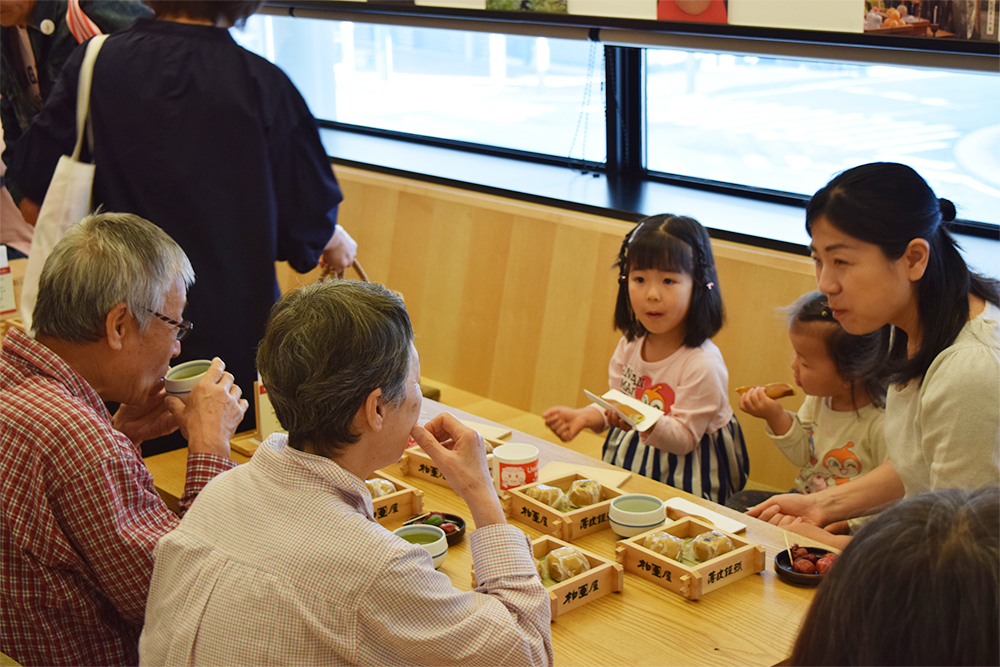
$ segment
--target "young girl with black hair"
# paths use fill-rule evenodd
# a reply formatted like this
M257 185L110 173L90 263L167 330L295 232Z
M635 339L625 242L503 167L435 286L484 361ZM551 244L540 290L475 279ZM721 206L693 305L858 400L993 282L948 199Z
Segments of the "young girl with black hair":
M802 295L790 308L789 334L794 352L791 365L796 383L807 396L797 413L785 410L779 402L767 396L764 387L749 388L740 398L740 410L767 421L767 435L791 462L802 467L794 483L799 493L813 493L855 480L883 463L887 458L883 426L886 386L881 373L872 369L874 358L878 353L884 330L858 336L847 333L834 318L825 295L817 291ZM742 491L729 501L728 506L741 511L776 494L763 491Z
M645 218L625 238L618 258L619 288L615 316L615 327L624 334L609 364L609 386L664 411L653 427L641 434L632 430L614 411L591 405L578 409L555 405L543 414L549 427L564 441L572 440L585 426L599 433L612 426L603 448L603 460L721 504L745 485L750 465L742 433L728 400L728 371L719 349L709 340L723 325L723 308L709 236L704 228L692 218L665 214Z
M956 215L954 204L938 197L912 168L894 163L872 163L842 172L812 197L805 217L820 291L827 295L833 316L851 334L867 334L890 324L891 332L880 349L879 360L889 378L884 426L890 460L857 482L815 494L774 496L748 512L782 526L794 523L819 526L860 515L912 494L946 488L973 489L1000 483L1000 297L997 282L970 271L946 226Z

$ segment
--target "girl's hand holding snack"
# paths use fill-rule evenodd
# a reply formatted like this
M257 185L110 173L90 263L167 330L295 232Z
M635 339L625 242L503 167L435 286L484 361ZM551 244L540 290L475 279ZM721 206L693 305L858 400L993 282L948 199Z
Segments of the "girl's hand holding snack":
M605 410L605 416L609 425L612 427L620 429L623 431L628 431L632 428L621 416L616 410Z

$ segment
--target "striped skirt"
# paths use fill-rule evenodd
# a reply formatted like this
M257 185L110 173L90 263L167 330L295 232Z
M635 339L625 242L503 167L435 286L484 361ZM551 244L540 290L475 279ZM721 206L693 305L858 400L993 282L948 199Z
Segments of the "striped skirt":
M679 456L641 443L638 432L633 430L623 431L617 428L611 428L603 446L602 457L604 461L688 492L700 497L724 505L730 495L744 488L749 472L748 454L740 425L734 415L729 423L712 434L705 434L694 450L687 455Z

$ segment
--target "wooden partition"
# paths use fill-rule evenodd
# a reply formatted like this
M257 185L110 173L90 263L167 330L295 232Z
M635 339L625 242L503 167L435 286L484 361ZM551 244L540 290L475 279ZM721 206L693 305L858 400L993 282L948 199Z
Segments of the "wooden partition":
M423 376L539 415L552 404L585 405L584 388L601 393L607 389L607 365L620 335L613 328L613 310L617 284L613 266L623 235L633 226L626 222L345 167L335 169L345 194L339 220L359 243L359 260L371 278L403 294L417 334ZM816 286L811 262L807 258L716 240L714 246L728 323L715 339L727 361L731 386L793 380L789 366L791 351L784 316L777 310ZM796 470L765 436L762 421L738 412L751 452L751 480L780 489L791 488ZM302 277L281 271L283 289L314 280L316 275ZM784 401L789 409L797 409L802 395ZM698 217L697 211L677 211Z

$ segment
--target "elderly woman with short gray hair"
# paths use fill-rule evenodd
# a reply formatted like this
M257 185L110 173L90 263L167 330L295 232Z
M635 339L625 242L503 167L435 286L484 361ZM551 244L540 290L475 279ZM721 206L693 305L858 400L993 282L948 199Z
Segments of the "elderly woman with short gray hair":
M141 665L281 664L424 665L551 665L550 606L524 533L507 523L489 474L482 437L445 412L418 427L421 403L419 363L409 319L401 299L381 286L344 280L309 286L287 296L273 308L258 354L258 366L279 420L288 433L270 435L248 464L220 476L199 498L176 531L159 542L140 650ZM365 480L377 470L398 461L404 450L411 435L433 460L457 494L467 503L476 528L469 539L479 587L467 593L454 588L446 574L435 571L429 552L390 533L376 522ZM254 634L268 641L232 641L232 630L252 613Z
M185 402L165 395L163 377L190 326L183 318L187 287L195 280L190 263L180 247L158 227L136 215L105 213L88 217L68 231L50 254L42 271L34 314L35 340L14 328L6 334L0 354L0 488L6 529L0 532L0 557L9 575L0 580L0 626L4 652L23 664L135 664L155 543L178 524L178 517L161 501L139 451L141 441L180 429L189 441L187 480L180 508L183 513L210 478L232 467L228 442L248 405L218 358ZM112 418L104 401L122 404Z

